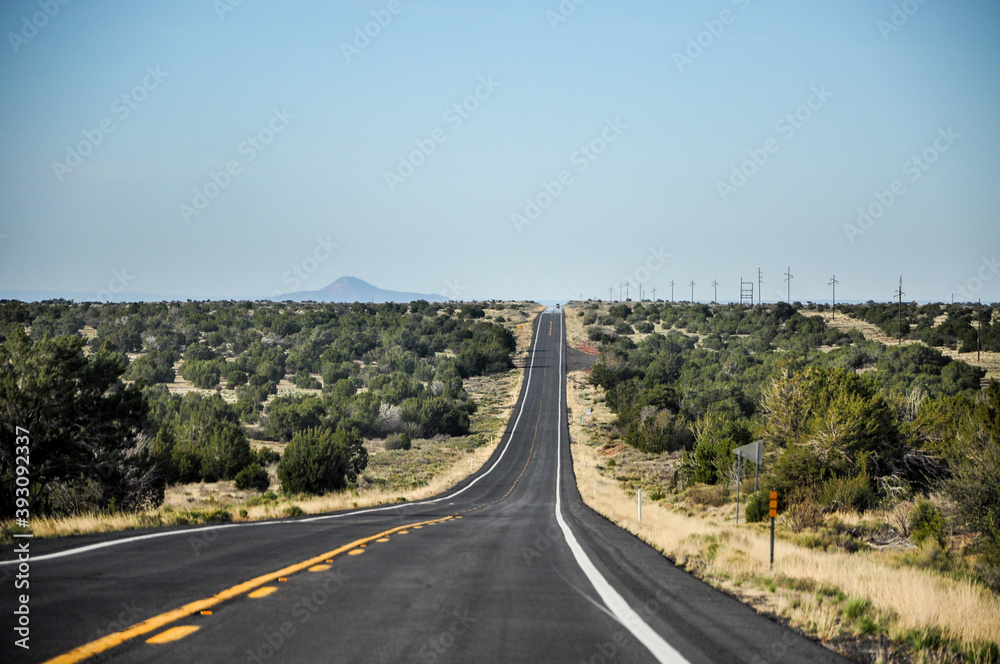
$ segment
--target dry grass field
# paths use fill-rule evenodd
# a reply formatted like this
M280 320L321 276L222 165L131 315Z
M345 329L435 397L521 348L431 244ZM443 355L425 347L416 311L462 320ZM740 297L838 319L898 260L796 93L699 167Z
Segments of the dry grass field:
M605 405L602 390L589 384L586 370L568 374L567 396L574 468L580 493L589 506L658 549L681 567L763 612L775 616L852 658L870 662L923 661L992 661L988 650L980 660L969 655L985 642L1000 643L1000 597L973 582L935 571L920 563L936 554L933 547L918 549L907 540L883 547L873 545L855 553L807 545L819 536L806 531L796 534L790 530L783 515L778 517L774 569L769 565L769 535L765 524L734 524L734 504L722 487L696 487L672 497L657 489L669 484L679 456L644 454L615 440L612 426L615 416ZM572 307L566 307L568 339L581 339L583 327ZM933 646L937 640L964 648L962 653L949 652L948 647L914 649L908 642ZM645 486L641 524L638 520L637 489ZM848 526L862 523L860 515L839 515ZM865 519L892 519L892 514L874 514Z

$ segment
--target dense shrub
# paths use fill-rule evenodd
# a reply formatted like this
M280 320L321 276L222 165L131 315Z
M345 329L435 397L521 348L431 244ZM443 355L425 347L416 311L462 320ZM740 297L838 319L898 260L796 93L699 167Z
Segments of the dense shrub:
M385 448L388 450L409 450L411 447L411 441L410 436L405 432L392 434L385 439Z
M142 381L147 385L173 382L175 378L174 364L180 355L173 351L151 351L140 356L131 362L123 375L125 379L135 381Z
M769 510L769 491L762 490L748 496L745 513L745 518L748 523L761 522L768 520Z
M261 467L259 463L254 462L242 469L235 477L235 485L237 489L244 490L255 490L262 493L267 490L270 484L270 479L266 470Z
M335 424L327 421L327 406L320 397L309 395L304 396L289 396L276 398L269 406L267 423L264 429L264 435L266 439L287 442L291 440L295 434L306 429L318 427L324 424Z
M367 466L368 456L362 438L353 430L339 430L335 432L324 428L314 428L297 433L286 448L276 470L284 493L307 493L318 494L341 489L356 481L358 475Z
M911 537L917 544L921 544L926 540L932 540L937 542L939 546L944 546L945 540L945 519L939 507L927 500L921 500L914 505L909 518L909 526Z
M163 473L139 438L149 409L138 387L123 385L119 378L125 370L127 361L123 354L101 351L86 357L82 336L60 336L33 342L18 326L0 344L0 428L10 436L0 448L0 508L7 517L15 515L15 456L18 446L30 446L32 511L39 515L111 508L129 510L158 505L163 499ZM27 436L28 442L15 437Z

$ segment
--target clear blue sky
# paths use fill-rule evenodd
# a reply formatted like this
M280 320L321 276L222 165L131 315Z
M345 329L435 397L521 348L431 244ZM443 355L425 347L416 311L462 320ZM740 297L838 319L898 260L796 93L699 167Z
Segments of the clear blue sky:
M676 297L711 300L716 279L721 301L738 300L739 280L763 270L765 301L785 298L784 270L791 267L793 300L828 300L836 273L838 300L890 300L901 274L906 299L946 301L959 286L972 298L999 301L1000 297L1000 6L995 2L852 0L805 2L715 1L699 3L586 0L564 18L558 0L486 2L293 1L69 2L65 4L8 0L0 8L0 289L151 293L197 298L253 297L318 287L349 274L386 288L443 294L460 299L605 297L625 279L666 296L673 279ZM859 207L874 214L859 224Z

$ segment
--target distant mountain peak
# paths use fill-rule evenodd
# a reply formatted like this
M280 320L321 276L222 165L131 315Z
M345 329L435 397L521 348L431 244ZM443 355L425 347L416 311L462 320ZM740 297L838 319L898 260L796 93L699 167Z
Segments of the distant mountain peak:
M353 302L372 302L376 303L393 302L409 302L422 299L433 302L448 301L440 295L388 290L377 287L359 278L352 276L342 276L322 289L311 291L302 291L274 296L270 299L276 301L290 300L299 302L306 301L348 303Z

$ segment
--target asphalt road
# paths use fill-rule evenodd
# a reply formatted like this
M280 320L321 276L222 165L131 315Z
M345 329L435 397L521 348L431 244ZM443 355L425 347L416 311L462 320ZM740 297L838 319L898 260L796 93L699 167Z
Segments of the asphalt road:
M497 451L483 469L433 501L262 523L155 530L137 538L135 533L30 541L29 589L14 589L16 565L0 565L3 662L407 662L843 662L847 661L689 576L645 544L583 506L573 479L565 413L565 350L562 314L557 310L540 315L519 404ZM30 650L15 646L20 594L28 594ZM16 555L6 546L5 562Z

